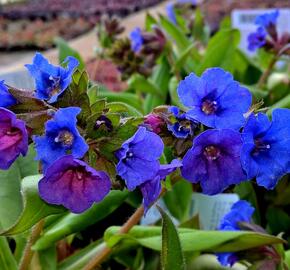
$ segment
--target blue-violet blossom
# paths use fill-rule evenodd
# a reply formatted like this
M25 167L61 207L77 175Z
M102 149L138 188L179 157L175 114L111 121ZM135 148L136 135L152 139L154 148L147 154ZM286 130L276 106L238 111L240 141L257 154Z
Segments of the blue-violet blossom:
M252 99L251 94L247 89L241 86L238 82L234 80L232 75L220 68L209 68L199 77L192 73L179 83L177 90L180 99L184 106L189 107L190 110L186 113L187 117L197 121L209 127L218 128L226 128L239 129L244 124L245 120L244 114L250 109Z
M176 120L172 123L168 123L167 126L168 130L172 132L175 137L179 138L184 139L188 137L193 136L195 130L198 124L198 122L191 119L190 119L186 113L180 113L180 111L178 107L172 106L169 108L169 112L172 113Z
M67 155L62 157L51 164L38 184L40 197L47 202L51 204L62 205L74 213L80 213L91 207L93 203L101 201L108 193L111 187L111 183L108 175L102 171L97 171L93 168L89 166L84 162L75 158L71 155Z
M247 179L246 176L242 169L240 159L240 155L242 144L241 134L239 132L229 129L222 129L220 130L214 129L212 130L208 130L200 134L194 139L192 148L188 150L183 159L183 166L181 169L182 176L186 179L193 183L200 183L204 194L213 195L221 192L232 184L237 184Z
M257 28L256 32L252 33L249 34L248 39L248 50L250 51L254 51L259 48L263 47L266 43L266 38L267 34L264 28L262 27L258 27L260 28Z
M161 190L161 180L165 179L167 175L171 174L173 171L182 166L182 162L180 160L176 159L169 164L164 164L160 165L159 169L156 175L151 179L140 185L140 187L143 197L143 202L145 213L146 215L146 213L149 208L151 204L155 202L160 194Z
M170 21L175 24L177 23L176 18L175 12L174 3L170 3L166 5L166 9L167 15Z
M263 14L256 17L255 22L256 25L263 27L266 29L274 25L276 25L278 16L279 16L279 10L275 10L275 11L268 13Z
M256 177L258 185L263 186L268 189L273 189L281 177L290 171L290 109L275 109L272 113L272 123L264 113L258 113L257 115L251 114L244 128L242 135L243 143L241 157L242 165L249 179Z
M131 47L134 52L138 52L140 51L142 46L144 42L142 35L142 32L140 28L138 27L137 27L130 33Z
M136 133L130 138L123 143L121 148L116 152L116 156L119 161L117 165L117 171L118 175L124 179L129 190L134 190L138 186L147 181L154 178L158 172L160 167L159 159L163 151L164 145L160 137L156 134L148 130L144 127L139 127Z
M7 170L21 153L24 157L28 150L28 136L24 121L17 119L14 113L4 108L0 108L0 169Z
M79 133L76 125L77 121L77 115L80 113L81 109L77 107L69 107L65 108L61 108L54 114L53 119L46 122L45 127L45 136L35 136L34 139L36 147L37 153L37 159L41 161L45 170L50 164L62 156L67 154L71 154L75 158L82 158L89 148L84 139Z
M4 81L0 81L0 107L4 107L6 108L15 105L17 102L17 100L9 93L8 89L4 83Z
M255 210L247 201L241 200L232 205L230 212L226 214L222 220L218 229L222 231L237 231L241 230L239 226L239 222L243 222L250 223L251 219L252 216ZM226 252L224 253L218 253L217 256L220 263L224 266L231 266L235 264L238 260L238 258L235 253Z
M64 60L63 64L66 64L66 68L59 66L55 66L49 63L47 59L40 53L36 53L33 59L33 64L29 64L25 65L28 70L35 81L36 90L35 96L42 100L48 100L49 103L53 103L57 101L58 97L67 89L70 84L72 80L72 76L74 71L79 64L79 62L76 58L69 56Z

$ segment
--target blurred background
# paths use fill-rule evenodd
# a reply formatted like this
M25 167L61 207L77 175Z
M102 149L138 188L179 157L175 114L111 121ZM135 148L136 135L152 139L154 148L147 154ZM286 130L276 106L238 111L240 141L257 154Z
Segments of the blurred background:
M0 78L4 80L9 84L22 88L29 88L33 87L31 80L27 75L22 65L30 62L35 51L43 51L53 64L58 62L56 45L58 36L67 41L70 46L80 53L92 78L102 83L109 81L112 90L122 88L122 86L115 86L115 71L111 64L101 62L101 69L95 64L95 53L98 46L98 40L96 32L96 25L105 14L121 18L121 25L126 29L121 35L127 35L135 26L143 27L147 11L154 15L166 13L166 7L168 3L177 1L147 0L0 0ZM246 35L253 30L253 21L258 11L276 8L282 9L278 24L281 31L290 30L290 1L285 0L197 0L191 2L200 8L205 17L211 35L218 29L221 22L226 16L230 17L232 26L240 29L242 35L241 48L246 49ZM108 73L114 75L108 77Z

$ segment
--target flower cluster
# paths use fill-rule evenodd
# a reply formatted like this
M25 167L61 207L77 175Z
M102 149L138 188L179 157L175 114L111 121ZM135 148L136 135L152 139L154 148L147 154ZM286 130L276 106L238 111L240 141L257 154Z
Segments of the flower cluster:
M41 136L37 135L32 137L34 141L37 154L37 159L41 161L44 175L39 184L39 193L42 199L49 203L62 205L76 213L82 212L89 208L94 202L98 202L102 200L110 190L111 186L111 182L109 177L106 172L96 170L83 161L79 159L84 157L89 148L85 140L79 132L77 124L77 115L81 112L81 108L77 107L66 107L47 111L47 117L52 118L45 123L45 133ZM26 155L28 148L29 136L25 122L21 120L11 111L5 108L18 104L17 100L9 91L3 81L0 81L0 94L1 98L0 117L0 169L8 169L20 154ZM73 73L78 64L78 60L72 57L68 57L64 62L68 67L53 66L39 53L36 54L31 65L26 65L31 74L35 79L36 87L35 98L52 103L56 102L60 96L69 86L72 80ZM28 99L23 97L22 101Z
M252 100L250 92L245 88L240 86L238 82L234 81L231 75L219 68L212 68L205 71L200 78L192 73L179 83L177 90L181 103L190 109L184 114L184 118L200 122L205 126L213 129L208 129L194 138L192 147L188 150L183 159L182 176L192 183L200 183L202 189L205 194L213 195L221 192L230 186L256 177L258 185L271 189L275 187L279 179L290 170L289 142L290 138L290 128L286 119L290 119L290 111L286 109L277 109L273 111L272 124L266 115L261 113L256 115L252 113L246 118Z
M248 51L255 51L260 48L264 47L265 49L274 50L278 52L290 41L289 37L289 33L283 33L279 37L277 29L277 22L279 15L279 11L277 10L272 12L263 14L256 17L255 24L258 26L255 32L249 34L248 39Z

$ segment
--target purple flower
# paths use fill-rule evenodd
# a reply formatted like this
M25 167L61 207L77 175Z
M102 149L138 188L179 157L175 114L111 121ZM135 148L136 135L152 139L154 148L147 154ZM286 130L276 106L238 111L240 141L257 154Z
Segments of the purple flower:
M129 190L134 190L138 186L147 181L154 178L159 170L160 165L159 163L159 159L162 154L164 146L162 141L160 137L154 133L149 131L144 127L139 127L136 133L129 139L123 143L121 148L115 153L119 161L117 165L117 171L118 175L124 179Z
M63 63L68 66L65 68L61 66L55 66L49 63L47 59L40 53L36 53L33 59L33 64L29 64L25 65L31 75L35 79L36 91L35 96L42 100L48 100L49 103L53 103L57 101L58 97L65 91L70 84L72 79L72 75L75 69L79 64L78 60L75 58L70 56L65 59Z
M89 148L84 139L79 133L76 125L77 121L76 116L80 113L81 109L77 107L69 107L65 108L60 108L54 115L52 120L47 121L45 128L46 128L44 136L35 136L34 139L36 145L37 155L37 159L42 161L43 166L45 170L49 165L62 156L70 154L75 158L82 158Z
M290 109L274 109L272 115L272 122L269 121L268 117L264 114L260 113L256 115L251 114L244 128L242 136L243 142L241 157L242 165L249 179L256 177L258 185L263 186L268 189L273 189L281 177L290 171L290 125L289 121L290 117Z
M4 83L4 81L0 81L0 107L4 107L6 108L15 105L17 102L17 100L9 93L8 89Z
M50 165L43 178L38 183L40 197L47 202L51 204L62 205L74 213L79 213L83 212L92 206L93 203L101 201L108 193L111 187L111 183L108 175L102 171L97 171L82 161L74 158L71 154L60 158Z
M155 202L158 198L160 194L161 190L161 180L165 179L167 175L171 174L173 171L182 166L182 162L176 159L169 164L164 165L160 165L159 169L156 175L151 179L140 185L140 187L143 197L143 202L145 215L151 204Z
M263 14L256 17L255 22L255 24L265 28L268 28L274 25L276 25L278 16L279 16L279 10L277 10L272 12Z
M245 88L240 86L238 82L233 80L232 75L220 68L210 68L203 73L201 77L197 77L194 73L192 73L179 83L177 90L180 99L184 106L191 108L186 114L188 117L201 123L209 127L218 128L226 128L239 129L244 124L245 120L244 113L246 113L250 107L252 98L250 92Z
M188 150L183 159L183 166L181 169L182 176L186 179L193 183L197 183L200 182L204 194L214 195L221 192L232 184L237 184L247 179L243 171L240 160L240 154L242 143L241 134L231 129L213 130L208 130L202 133L194 139L192 148Z
M138 27L136 27L130 34L130 38L132 45L131 44L132 49L134 52L138 52L140 51L144 41L142 36L142 32L140 28Z
M170 21L174 24L176 24L177 23L176 18L174 6L174 3L169 3L168 5L167 3L166 9L167 15Z
M28 150L28 136L24 121L17 119L14 113L4 108L0 108L0 169L7 170L21 153L24 157Z
M252 216L255 210L247 201L241 200L237 202L236 202L231 208L230 212L226 214L222 220L218 229L222 231L237 231L241 230L239 226L239 222L243 222L250 223L251 219ZM238 256L234 253L227 252L225 253L218 253L217 256L220 263L224 266L231 266L235 264L238 260Z
M267 34L264 28L263 27L259 27L256 32L252 33L249 34L248 39L248 50L250 51L254 51L259 48L263 47L266 43L266 38Z
M168 123L167 126L168 130L172 132L175 137L184 139L188 137L193 136L194 132L194 131L198 125L198 122L191 119L190 119L186 113L180 113L180 111L178 107L172 106L169 108L169 112L170 112L174 115L175 119L176 120L172 123Z

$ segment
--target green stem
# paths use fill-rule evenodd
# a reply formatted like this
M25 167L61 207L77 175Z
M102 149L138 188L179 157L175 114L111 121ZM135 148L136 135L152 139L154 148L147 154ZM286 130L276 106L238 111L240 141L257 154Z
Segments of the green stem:
M39 237L42 231L44 224L44 220L42 220L36 224L33 228L29 239L25 247L24 252L19 265L19 270L27 270L29 267L31 260L33 256L34 252L31 248L36 241Z

